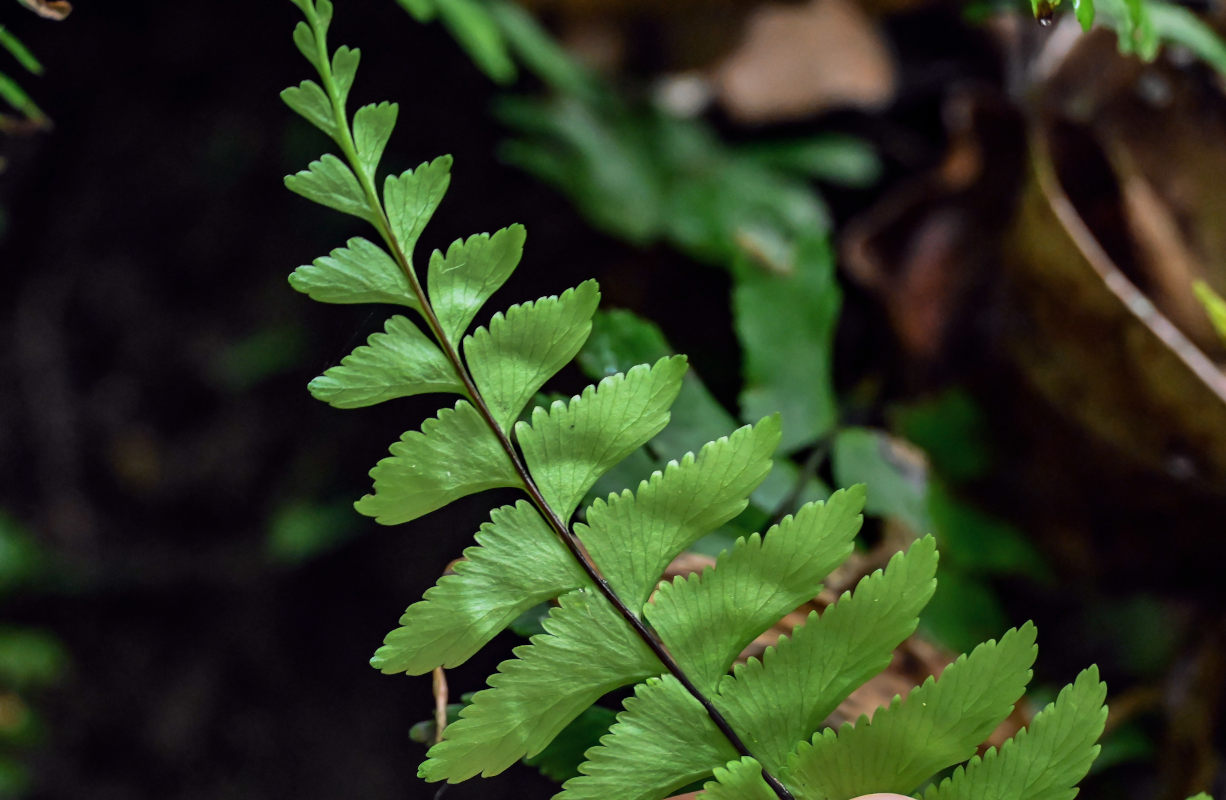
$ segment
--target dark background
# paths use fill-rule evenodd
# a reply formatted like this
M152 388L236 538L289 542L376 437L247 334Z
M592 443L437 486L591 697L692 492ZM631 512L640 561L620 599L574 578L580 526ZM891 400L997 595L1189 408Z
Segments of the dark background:
M304 385L382 324L381 311L316 304L289 289L285 275L359 232L358 223L287 193L280 180L326 150L328 142L282 106L276 93L310 75L289 37L299 13L288 2L82 3L65 23L49 23L14 7L1 18L42 58L48 75L22 81L57 125L51 133L0 140L8 168L0 177L0 275L0 507L35 535L50 560L37 586L0 598L3 622L50 631L63 642L69 665L63 680L33 697L46 735L28 754L36 798L430 798L436 791L414 778L423 750L407 732L433 708L429 678L381 677L366 661L402 611L456 557L497 497L474 497L406 527L383 529L346 508L370 486L365 474L397 436L436 408L431 398L343 413L310 399ZM495 159L502 133L486 111L495 91L439 26L419 27L390 0L341 3L330 41L360 46L364 57L351 105L394 98L402 110L383 168L395 172L447 151L457 156L452 188L421 243L428 250L477 231L523 222L530 232L524 264L492 307L557 292L590 276L600 279L606 300L658 320L726 402L735 399L737 355L727 309L728 279L661 246L637 251L589 229L563 197ZM1148 579L1185 608L1220 612L1219 541L1185 547L1178 562L1113 553L1089 578L1066 568L1059 590L1007 595L1011 613L1040 620L1045 678L1061 683L1093 659L1112 677L1112 637L1086 637L1095 620L1115 618L1110 592L1127 593ZM998 440L1047 453L1027 474L1061 488L1084 485L1085 532L1107 552L1114 531L1145 508L1136 479L1100 475L1110 457L1016 389L1015 378L960 350L961 366L994 409ZM940 10L895 24L895 44L911 69L905 94L884 123L849 123L908 140L916 164L936 163L944 146L937 96L955 76L983 76L986 59L968 35L954 15ZM886 370L894 388L913 380L889 341L883 314L866 294L849 285L839 352L844 389L867 363ZM334 520L342 539L310 558L289 557L269 545L270 529L303 506ZM555 786L519 766L497 779L450 788L447 799L550 796ZM518 640L508 634L449 677L454 694L475 689ZM1222 520L1220 498L1184 519L1155 501L1150 539ZM995 495L1023 515L1034 498L1010 486L1006 463ZM835 217L845 220L871 203L871 194L833 194ZM1146 789L1154 771L1143 765L1116 781ZM1001 147L1005 172L1017 172L1016 151ZM1087 584L1108 591L1086 610Z

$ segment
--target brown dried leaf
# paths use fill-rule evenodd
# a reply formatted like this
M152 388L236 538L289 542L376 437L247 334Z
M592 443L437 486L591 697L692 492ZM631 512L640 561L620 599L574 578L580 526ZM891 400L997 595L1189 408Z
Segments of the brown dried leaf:
M893 99L896 88L895 62L882 34L858 6L848 0L813 0L801 5L764 5L752 13L743 42L718 68L714 77L720 99L732 117L751 124L800 119L828 109L850 107L870 110L882 108Z
M59 21L64 19L72 12L72 4L66 0L17 0L22 4L43 18Z
M1226 375L1160 311L1116 265L1080 215L1058 181L1048 148L1048 131L1033 129L1030 170L1015 219L1001 250L1015 312L1006 343L1027 380L1042 395L1097 438L1148 467L1221 487L1226 481Z

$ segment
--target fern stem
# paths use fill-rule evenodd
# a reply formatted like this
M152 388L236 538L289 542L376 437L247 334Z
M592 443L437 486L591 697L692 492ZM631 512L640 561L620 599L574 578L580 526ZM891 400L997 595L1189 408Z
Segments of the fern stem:
M662 641L620 597L605 578L568 525L550 505L531 476L517 448L496 420L452 341L445 333L407 254L394 232L371 176L363 167L358 157L347 113L331 72L325 33L311 0L301 4L315 33L321 81L333 108L339 135L336 140L356 176L374 215L373 223L407 280L419 304L423 318L463 386L467 396L496 437L509 459L526 492L552 529L601 593L632 628L664 666L703 707L714 724L742 758L754 756L712 701L698 688L675 660ZM789 790L764 768L762 777L781 800L795 800Z

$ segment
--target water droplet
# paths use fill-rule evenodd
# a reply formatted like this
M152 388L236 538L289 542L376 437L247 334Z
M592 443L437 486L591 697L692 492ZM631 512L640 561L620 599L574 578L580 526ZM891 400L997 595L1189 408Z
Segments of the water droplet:
M1048 27L1053 23L1054 15L1054 5L1048 0L1039 0L1035 11L1037 20L1041 26Z

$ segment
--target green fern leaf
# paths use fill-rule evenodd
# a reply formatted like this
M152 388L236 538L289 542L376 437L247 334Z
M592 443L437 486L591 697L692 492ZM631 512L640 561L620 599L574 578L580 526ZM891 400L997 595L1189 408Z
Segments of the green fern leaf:
M704 800L777 800L777 796L763 778L760 764L755 759L747 757L715 769L714 774L715 780L704 785L704 792L698 796Z
M464 662L525 610L590 582L558 538L532 506L522 500L513 507L497 508L476 535L477 546L467 548L451 575L445 575L425 594L424 599L409 607L400 620L400 627L389 633L370 663L385 673L423 674L438 666L451 668Z
M590 588L565 594L543 623L547 633L532 637L531 644L514 649L516 658L502 663L488 681L490 689L477 692L458 720L446 729L444 740L430 750L418 773L427 780L459 782L480 773L486 777L501 772L520 758L538 753L570 722L605 693L665 671L662 664L603 597Z
M464 340L464 350L473 378L499 426L505 431L520 414L527 403L546 381L573 359L591 330L591 319L601 298L596 282L589 280L557 297L542 298L534 303L515 305L494 315L487 328L480 328Z
M414 323L404 316L396 315L388 319L384 333L371 334L366 345L358 347L337 366L329 369L310 383L309 388L313 396L338 408L358 408L401 397L434 392L464 394L464 388L450 363L436 345L430 341Z
M464 496L488 489L523 486L507 454L472 404L462 399L451 409L444 409L434 418L425 421L420 432L408 431L390 448L391 456L380 461L369 473L374 481L374 493L365 496L354 505L357 510L384 525L400 524L419 517Z
M337 105L343 108L346 104L348 94L353 84L360 59L360 50L342 45L334 52L331 63L331 69L337 94Z
M410 260L417 240L440 203L450 183L451 156L447 155L422 164L397 176L388 176L384 184L384 202L390 227L405 258Z
M641 609L670 560L698 539L738 515L747 505L746 497L770 470L771 456L779 440L779 417L770 417L753 426L745 426L729 436L705 445L697 455L689 454L643 481L634 494L627 490L606 500L597 499L586 511L586 522L575 525L576 533L613 588L631 609ZM625 531L635 531L635 547L626 547Z
M346 247L333 250L329 256L316 259L312 264L299 267L290 275L289 282L295 290L305 293L318 302L342 304L373 303L394 304L420 310L420 306L404 273L384 249L364 238L355 237L348 240Z
M307 22L298 22L293 33L293 40L300 53L314 66L317 71L322 72L319 60L319 53L314 30Z
M467 240L454 242L444 255L437 250L431 255L428 272L428 287L430 300L445 335L450 341L458 342L481 307L508 278L517 266L521 257L526 234L522 225L513 225L492 235L482 234L471 236Z
M852 593L847 593L819 617L814 611L803 625L764 653L761 660L752 659L720 682L718 702L736 729L744 733L756 756L771 772L781 771L796 743L810 736L850 692L887 667L898 644L915 630L920 612L934 593L937 558L934 537L929 536L916 542L907 552L894 554L886 568L863 578Z
M1072 684L1062 689L1056 700L1034 718L1027 729L1021 731L999 749L991 747L982 758L976 757L937 785L930 786L924 795L924 800L1072 800L1077 794L1077 785L1086 774L1100 749L1096 742L1102 733L1107 715L1105 706L1106 686L1099 680L1097 668L1090 668L1083 671Z
M593 333L577 358L587 375L598 378L624 371L640 363L649 363L675 352L656 325L628 311L618 309L597 313L593 321ZM686 375L675 405L676 410L668 426L650 443L654 452L672 457L690 451L696 451L710 441L737 427L737 421L713 396L694 371L690 369Z
M969 758L984 739L1008 714L1028 683L1036 651L1034 625L1030 623L1006 633L999 642L989 641L952 663L937 680L930 678L901 702L897 697L890 706L878 710L871 721L863 716L855 726L845 725L837 732L828 729L801 745L790 759L783 780L807 800L842 800L873 792L909 793L935 772Z
M819 593L821 579L850 555L853 540L862 522L863 486L838 492L825 503L810 503L766 532L739 539L732 549L721 554L712 570L662 584L654 601L646 607L646 616L674 656L701 691L711 691L746 645L785 614Z
M397 121L399 107L396 103L382 102L362 106L355 113L353 119L353 136L357 155L361 168L369 179L373 182L379 162Z
M285 178L285 185L292 191L312 201L373 223L375 219L354 174L346 164L334 155L328 154L311 163L307 169Z
M338 130L332 104L323 89L314 80L304 80L296 87L291 87L282 91L280 96L289 107L309 122L314 125L335 141L338 137Z
M669 409L678 392L686 366L686 358L678 356L661 360L651 367L643 365L603 380L596 387L590 386L568 403L556 401L548 411L539 407L532 411L531 425L521 422L516 425L516 434L530 472L546 501L563 520L568 519L578 503L598 478L664 428L669 418Z
M586 762L579 767L581 775L566 782L555 800L656 800L711 774L713 766L738 758L737 752L715 726L703 707L675 678L670 675L659 679L653 678L636 687L635 695L625 701L625 708L599 746L588 751Z

